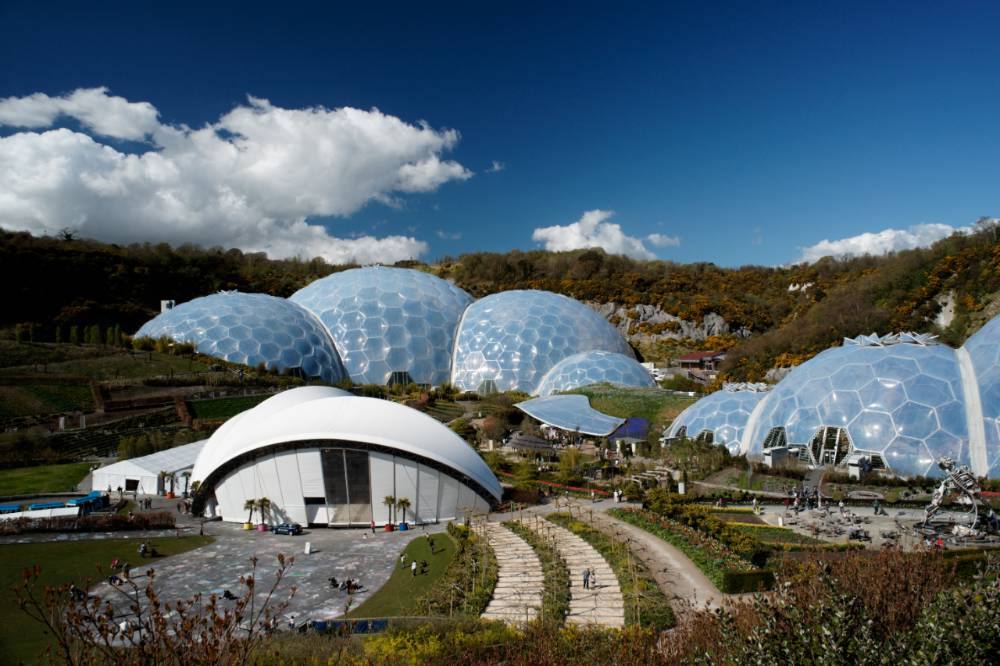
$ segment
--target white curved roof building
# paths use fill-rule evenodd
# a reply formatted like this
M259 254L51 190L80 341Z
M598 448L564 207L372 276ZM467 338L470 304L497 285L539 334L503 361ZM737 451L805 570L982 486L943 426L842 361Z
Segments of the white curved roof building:
M239 523L247 520L246 500L268 497L271 507L267 522L295 521L304 524L339 526L382 524L404 518L399 510L394 515L383 501L386 496L409 499L406 521L419 523L455 519L470 511L486 511L501 500L501 485L477 453L446 426L414 409L389 401L354 396L343 391L325 387L307 387L288 390L227 421L205 445L194 466L191 479L200 483L199 493L206 499L206 513Z

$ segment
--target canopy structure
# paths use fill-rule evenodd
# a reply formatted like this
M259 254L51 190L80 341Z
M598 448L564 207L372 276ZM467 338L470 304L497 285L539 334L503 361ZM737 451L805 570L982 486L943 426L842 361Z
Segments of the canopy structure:
M185 471L190 471L207 440L201 440L196 442L175 447L144 456L124 460L95 470L92 475L92 489L99 491L115 490L121 489L142 494L155 494L164 490L182 491L186 489L183 483L179 484L176 477ZM161 477L161 472L167 472L167 478Z
M616 418L602 413L590 407L588 397L581 395L572 394L568 395L556 395L537 398L518 403L514 406L528 415L545 424L565 431L603 437L612 433L620 426L625 423L625 419Z

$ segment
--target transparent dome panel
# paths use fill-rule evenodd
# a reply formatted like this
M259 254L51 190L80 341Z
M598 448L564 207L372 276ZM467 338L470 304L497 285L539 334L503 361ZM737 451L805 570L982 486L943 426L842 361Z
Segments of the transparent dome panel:
M471 304L463 316L456 339L451 383L463 390L474 391L485 382L490 382L500 391L518 390L530 393L537 389L544 375L561 361L575 354L590 351L605 351L634 357L630 347L614 327L598 313L584 304L571 298L550 292L530 290L516 290L490 295Z
M155 317L140 328L135 337L161 338L165 336L174 340L194 344L200 353L234 363L256 366L262 363L268 368L281 372L291 369L299 369L307 376L319 377L331 383L337 383L345 379L346 375L334 345L320 323L306 310L287 300L264 294L251 294L236 292L220 292L181 304Z
M404 373L416 383L438 385L448 380L451 372L451 353L459 320L472 299L467 293L446 281L424 272L410 269L382 267L366 267L336 273L311 283L291 296L291 300L315 314L326 327L352 380L357 383L387 384L394 373Z

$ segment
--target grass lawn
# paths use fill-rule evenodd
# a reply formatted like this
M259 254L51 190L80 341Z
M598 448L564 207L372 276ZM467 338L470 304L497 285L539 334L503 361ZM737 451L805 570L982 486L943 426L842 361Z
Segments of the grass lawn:
M90 468L90 463L70 463L62 464L46 465L0 470L0 496L18 495L32 493L57 492L66 492L74 490L75 486L86 476Z
M98 576L96 567L99 563L106 568L114 557L129 557L137 563L135 538L7 545L0 545L0 588L5 591L4 598L10 600L0 606L0 663L15 664L22 660L30 664L46 646L46 635L42 626L29 619L13 602L11 587L20 584L22 572L25 568L40 565L41 571L39 583L46 586L59 586L73 582L81 584L88 579L95 580ZM192 537L152 539L149 544L165 555L172 555L191 550L211 542L212 537Z
M736 524L729 522L730 526L753 537L766 544L770 545L793 544L820 545L828 542L806 535L800 534L789 528L775 527L752 527Z
M589 398L591 407L606 414L620 418L635 417L647 418L654 426L664 426L675 418L681 411L694 402L696 398L676 395L666 390L657 388L620 388L605 384L597 384L571 391L571 393L583 394Z
M214 419L229 418L258 405L273 394L262 394L264 395L241 396L204 400L192 401L187 404L193 417L203 419Z
M455 542L446 532L432 535L436 552L431 555L427 537L420 536L412 540L405 549L406 559L405 567L397 565L389 580L365 602L348 613L346 617L362 618L375 617L397 617L415 614L414 601L429 590L445 571L455 555ZM414 559L418 562L425 560L429 563L426 574L411 575L410 564Z

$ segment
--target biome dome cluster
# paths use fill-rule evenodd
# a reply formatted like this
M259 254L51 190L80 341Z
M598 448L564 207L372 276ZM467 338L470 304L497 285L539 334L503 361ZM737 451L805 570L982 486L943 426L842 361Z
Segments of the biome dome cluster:
M292 369L334 384L343 381L379 384L410 383L438 385L449 381L461 390L484 392L516 390L530 393L564 391L604 380L618 386L654 386L651 375L637 362L626 340L599 314L581 302L552 292L525 290L504 292L476 300L449 282L419 270L375 266L342 271L312 282L286 300L262 294L223 292L189 301L159 315L143 326L136 336L162 337L196 344L199 352L233 362L264 366L281 371Z
M742 409L721 409L722 404L733 408L733 393L723 390L702 398L679 416L665 435L709 438L737 453L756 458L776 450L790 450L809 465L847 465L865 458L874 468L883 468L900 476L937 476L937 463L943 456L970 467L978 476L1000 476L1000 433L997 426L1000 413L1000 322L992 321L958 350L936 342L932 336L911 334L858 336L823 352L794 369L770 391L748 400Z

